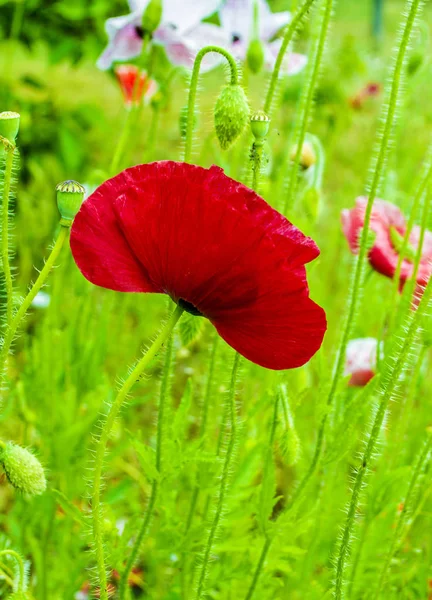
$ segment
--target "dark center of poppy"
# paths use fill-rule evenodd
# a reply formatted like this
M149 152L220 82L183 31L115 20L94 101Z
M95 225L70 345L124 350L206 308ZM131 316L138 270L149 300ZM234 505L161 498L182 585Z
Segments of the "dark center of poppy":
M178 305L182 308L187 312L195 316L203 316L203 314L191 303L187 301L180 298L178 301Z
M241 36L239 34L235 33L233 33L232 36L232 43L235 43L241 41Z

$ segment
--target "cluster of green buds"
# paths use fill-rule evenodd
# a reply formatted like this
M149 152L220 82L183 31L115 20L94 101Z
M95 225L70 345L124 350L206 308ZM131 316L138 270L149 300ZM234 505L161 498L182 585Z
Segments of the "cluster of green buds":
M56 189L57 193L57 205L61 217L60 224L66 227L70 227L84 199L85 191L84 187L79 183L72 180L68 180L57 185Z
M42 494L46 489L46 479L43 467L37 458L28 450L18 445L11 442L0 442L0 462L8 480L13 487L28 497Z
M249 118L249 105L243 88L237 83L231 83L223 88L216 102L214 114L215 129L221 148L225 150L235 141L244 130Z

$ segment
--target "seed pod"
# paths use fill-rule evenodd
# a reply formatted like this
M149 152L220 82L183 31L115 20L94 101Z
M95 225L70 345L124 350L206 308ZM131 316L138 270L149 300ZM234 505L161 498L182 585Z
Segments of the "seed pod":
M72 180L68 180L56 186L57 196L57 204L61 217L61 224L65 226L71 226L72 222L82 203L85 195L85 190L83 186L77 182Z
M46 490L46 480L44 470L38 459L30 452L24 448L11 442L7 442L0 452L0 461L6 474L7 478L13 487L23 493L29 496L40 495Z
M215 127L217 136L222 149L227 149L242 132L246 125L249 117L249 108L247 99L244 90L237 84L228 84L222 91L215 105Z
M20 116L17 112L6 111L0 113L0 136L4 137L10 142L14 145L19 130L20 120Z
M270 119L264 111L257 111L253 113L250 119L251 130L253 135L258 142L264 140L268 133L270 124Z
M249 45L247 52L247 62L248 66L252 73L256 74L260 72L264 64L264 51L262 43L259 39L252 39Z

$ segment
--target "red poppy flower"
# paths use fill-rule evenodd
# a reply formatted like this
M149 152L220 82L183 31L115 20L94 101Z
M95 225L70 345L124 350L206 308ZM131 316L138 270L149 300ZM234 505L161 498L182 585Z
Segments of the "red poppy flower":
M121 88L126 106L131 106L132 104L139 105L144 98L150 100L157 90L157 86L156 82L148 78L146 71L140 71L139 68L133 65L121 65L115 68L115 72Z
M226 341L241 354L256 363L272 369L284 369L298 367L308 361L321 345L326 326L325 312L310 299L304 265L319 255L317 245L247 187L227 177L219 167L205 169L194 165L166 161L131 167L100 186L83 204L75 219L71 234L71 247L76 263L86 278L94 284L117 291L165 293L191 313L207 317Z
M347 346L345 365L345 375L351 375L348 385L355 386L364 386L375 376L378 341L374 338L359 338L350 341Z
M392 204L383 200L375 199L371 215L370 228L376 236L373 246L369 253L369 260L372 267L380 273L388 277L393 278L397 267L402 241L406 231L406 221L399 208ZM355 208L342 210L342 222L343 230L353 254L358 252L360 235L364 224L364 219L367 202L367 197L358 197ZM422 250L422 255L417 276L417 283L424 286L429 279L432 272L432 233L426 230ZM408 255L402 262L400 278L400 287L413 275L414 265L414 255L419 243L420 233L420 227L415 225L410 233Z

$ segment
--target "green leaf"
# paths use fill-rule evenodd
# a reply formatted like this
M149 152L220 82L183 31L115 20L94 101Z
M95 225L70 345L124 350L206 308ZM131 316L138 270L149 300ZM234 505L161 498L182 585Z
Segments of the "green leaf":
M188 346L197 340L198 340L201 335L204 328L205 320L204 318L186 313L181 320L179 324L179 332L181 341L184 346Z

